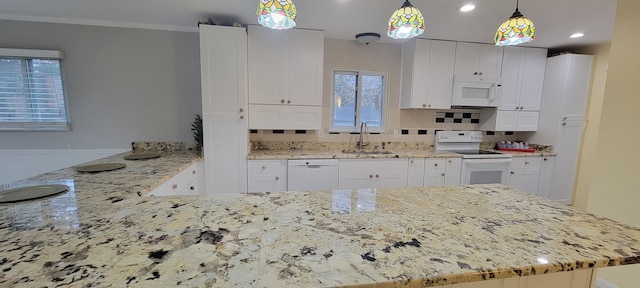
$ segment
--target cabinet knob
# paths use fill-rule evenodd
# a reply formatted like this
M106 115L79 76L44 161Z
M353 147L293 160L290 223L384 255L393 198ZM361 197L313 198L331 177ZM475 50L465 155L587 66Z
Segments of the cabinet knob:
M371 180L373 177L373 175L371 174L369 176Z
M240 112L244 112L244 109L242 108L239 109Z
M177 189L178 185L177 184L173 184L172 187L172 189Z
M448 160L448 163L452 163L452 160Z
M377 174L374 176L377 178L379 178L379 175Z
M445 176L445 173L442 173L441 176Z
M414 164L415 163L413 159L409 161L411 162L409 163Z
M291 104L291 100L287 100L287 104Z
M566 122L562 122L562 126L566 126L568 124Z
M530 163L531 162L525 161L525 165L529 165Z
M277 176L276 175L275 180L279 180L280 178L281 177Z
M478 75L483 75L483 72L479 72Z
M192 173L194 175L198 172L195 170L193 170Z
M195 190L195 187L194 186L190 186L190 190Z
M439 165L436 163L433 165L436 167Z
M422 107L424 108L428 105L425 104L423 104Z
M285 103L285 99L281 99L281 103L284 104Z
M262 166L262 169L266 169L267 167L266 166Z
M477 75L478 75L478 72L475 72L472 74Z
M244 119L244 116L242 115L241 114L240 119Z
M548 161L548 158L544 157L546 158L543 158L543 161Z
M513 175L516 173L513 171L511 171L510 174Z
M427 107L431 107L431 104L428 104Z

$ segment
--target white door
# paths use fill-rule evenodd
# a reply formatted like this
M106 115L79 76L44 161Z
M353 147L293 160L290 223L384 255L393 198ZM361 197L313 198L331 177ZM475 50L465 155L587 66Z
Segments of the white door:
M248 64L249 86L249 103L256 104L280 104L283 99L286 103L283 77L285 71L285 46L286 36L284 31L275 30L256 25L249 25L247 29L248 31ZM225 38L216 39L220 42L226 42Z
M322 106L323 61L324 33L321 31L296 29L287 30L286 63L286 74L285 81L287 104L296 105L309 105ZM278 31L280 34L284 31Z
M538 193L537 195L541 197L550 198L551 189L555 163L555 156L547 156L542 158L544 159L541 164L540 175L538 187Z
M448 186L456 186L460 185L461 172L461 168L462 158L447 158L445 172L446 173L445 178L445 185Z
M246 119L240 119L241 115L237 113L217 113L215 114L205 114L203 123L204 141L205 169L205 194L226 193L243 193L247 191L247 178L246 161L248 136L247 123ZM224 134L224 138L219 136Z
M453 79L456 43L452 41L443 41L431 40L428 72L427 95L427 107L433 109L451 109L451 99L453 87Z
M519 104L522 107L521 110L532 111L539 111L540 107L545 71L546 67L547 49L533 48L521 48L525 50L524 60L523 63L520 89ZM504 90L504 75L503 76L503 92Z
M422 187L424 183L424 177L425 159L421 158L416 158L414 159L409 159L408 170L408 187Z
M533 195L537 195L540 172L538 169L519 169L515 170L511 170L509 175L508 186L515 188L522 191Z

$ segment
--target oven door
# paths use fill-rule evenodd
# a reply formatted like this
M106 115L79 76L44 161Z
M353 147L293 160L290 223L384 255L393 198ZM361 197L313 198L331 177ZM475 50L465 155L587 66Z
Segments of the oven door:
M508 170L511 159L500 158L498 159L462 159L461 183L462 185L475 184L507 184L507 180Z

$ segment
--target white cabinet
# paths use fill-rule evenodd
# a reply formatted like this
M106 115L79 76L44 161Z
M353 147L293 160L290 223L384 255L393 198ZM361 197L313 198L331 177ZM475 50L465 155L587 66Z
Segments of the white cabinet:
M543 156L540 171L540 178L538 186L538 191L537 195L541 197L552 199L554 198L551 194L551 188L554 171L555 161L555 156Z
M190 165L187 168L160 185L147 194L147 196L171 196L204 194L201 189L201 182L203 179L200 174L202 173L203 161L199 161Z
M276 192L287 191L287 160L247 160L248 176L248 192Z
M456 42L420 39L413 39L403 45L402 60L401 108L451 109L451 100L456 46Z
M454 75L467 75L465 76L481 75L487 77L494 77L499 78L501 75L502 62L503 56L503 47L487 44L470 43L462 42L457 42L456 47L455 65L454 70Z
M552 145L557 153L550 195L551 199L567 204L571 202L577 168L582 137L585 124L586 108L592 71L593 55L564 54L559 56L551 57L547 59L541 105L539 127L537 132L530 135L524 140L531 143L546 145Z
M222 26L200 25L201 80L202 92L202 109L204 141L203 148L205 160L205 189L207 194L216 193L240 193L247 191L246 170L246 156L248 152L248 125L246 117L247 101L247 35L244 28Z
M439 186L451 186L460 185L461 162L462 158L410 158L408 166L408 187Z
M508 186L537 196L539 183L540 173L542 158L540 157L513 157L509 167Z
M473 282L448 285L438 286L434 286L434 288L539 288L543 287L564 288L592 288L592 282L595 282L593 275L593 269L588 269L586 270L579 270L564 272L560 272L537 275L526 276L492 280L488 280Z
M502 77L501 104L497 109L482 109L480 119L480 130L493 131L536 131L538 128L539 115L546 61L547 50L538 48L505 47L501 73Z
M339 185L340 189L375 188L382 188L407 187L407 171L408 159L345 159L340 161L339 168Z
M248 26L249 104L250 116L249 129L319 129L321 125L322 93L323 79L324 35L322 31L296 29L281 31L269 29L261 26L252 25ZM307 111L303 113L293 113L307 106ZM263 106L273 105L270 110Z

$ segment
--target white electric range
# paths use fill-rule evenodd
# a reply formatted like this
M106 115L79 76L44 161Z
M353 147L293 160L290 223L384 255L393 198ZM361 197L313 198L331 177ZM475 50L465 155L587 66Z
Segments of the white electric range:
M436 131L436 151L440 152L444 151L462 154L462 163L460 184L464 185L471 184L492 184L494 183L507 184L509 165L511 162L511 154L502 153L493 151L480 149L480 144L482 141L482 131Z

